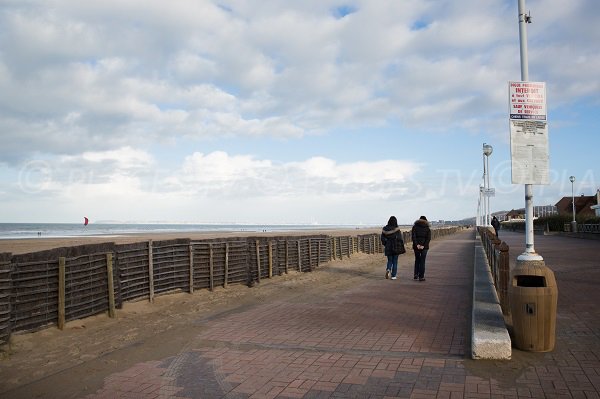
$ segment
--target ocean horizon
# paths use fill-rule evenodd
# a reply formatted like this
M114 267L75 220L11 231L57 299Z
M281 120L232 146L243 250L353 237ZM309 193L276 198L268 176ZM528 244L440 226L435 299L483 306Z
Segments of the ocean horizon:
M355 224L350 225L332 224L263 224L241 223L164 223L160 222L146 223L127 223L98 222L85 225L81 223L0 223L0 239L65 238L72 237L119 236L146 233L179 233L214 232L277 232L326 229L352 229L378 227L374 225Z

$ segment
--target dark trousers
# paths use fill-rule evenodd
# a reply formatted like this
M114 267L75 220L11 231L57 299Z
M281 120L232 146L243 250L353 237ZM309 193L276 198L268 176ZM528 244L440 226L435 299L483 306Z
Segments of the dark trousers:
M425 249L421 250L416 250L415 248L414 252L415 256L414 271L414 276L416 276L419 278L424 278L425 270L425 264L427 252L429 250Z

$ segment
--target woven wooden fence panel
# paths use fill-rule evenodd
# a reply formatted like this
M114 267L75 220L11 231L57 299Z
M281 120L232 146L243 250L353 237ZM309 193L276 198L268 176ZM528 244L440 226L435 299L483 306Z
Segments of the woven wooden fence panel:
M13 258L11 278L12 278L11 311L13 316L11 317L12 331L33 330L49 324L56 324L58 319L58 258L53 260L21 261Z
M371 235L362 235L358 236L360 251L368 254L372 254L377 253L377 245L376 245L379 240L379 235L369 234Z
M257 281L269 277L269 253L270 239L248 239L248 257L249 277L248 279L249 283ZM276 264L276 261L273 261L273 257L271 257L271 265ZM272 251L271 256L276 255L276 251Z
M300 252L302 271L304 272L313 270L313 265L310 258L310 249L309 240L305 238L299 239L300 247Z
M247 241L238 239L234 240L210 240L195 242L191 243L193 250L194 289L208 289L227 284L244 283L248 282L248 267L247 263L248 251L248 246ZM211 278L211 261L212 263L212 281Z
M280 275L286 273L287 273L291 270L290 265L289 253L290 251L290 242L284 238L283 239L279 239L275 241L274 247L273 251L277 253L277 268Z
M10 321L11 313L11 293L12 289L10 253L0 253L0 343L8 341L11 331L11 325Z
M299 239L291 239L286 240L283 249L280 244L278 247L278 251L280 262L284 262L283 263L284 272L286 269L286 256L287 258L287 271L299 271L299 262L301 259L299 249ZM287 245L287 250L285 246L285 245Z
M153 242L153 267L154 293L159 294L172 291L179 290L189 291L190 283L190 276L189 267L190 261L189 244L189 240L171 240L169 241L161 241Z
M108 310L108 293L107 264L106 253L95 253L70 258L66 258L65 267L65 321L74 320L98 314Z
M141 243L118 245L116 247L116 252L115 261L118 279L120 285L119 296L123 302L141 298L148 298L150 294L149 283L150 279L149 274L149 242L139 242Z
M319 265L330 261L331 259L330 248L328 244L327 236L320 236L318 237L312 238L314 247L314 251L316 252L316 258Z

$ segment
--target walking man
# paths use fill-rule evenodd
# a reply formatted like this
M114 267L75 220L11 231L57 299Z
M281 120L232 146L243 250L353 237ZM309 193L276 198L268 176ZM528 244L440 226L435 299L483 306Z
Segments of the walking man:
M421 216L414 224L411 231L414 252L415 256L414 273L414 280L425 281L425 263L431 237L431 231L426 216Z

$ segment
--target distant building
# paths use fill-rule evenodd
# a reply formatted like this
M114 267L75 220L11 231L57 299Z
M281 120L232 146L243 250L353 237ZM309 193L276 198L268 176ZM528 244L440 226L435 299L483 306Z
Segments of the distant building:
M558 213L556 206L552 205L545 205L541 206L533 206L533 219L553 215ZM513 209L505 214L503 219L498 216L499 220L503 220L509 221L514 220L525 220L525 211L524 207L519 209Z
M575 212L576 216L581 216L585 217L588 216L592 217L596 215L596 213L592 207L593 206L598 205L598 194L593 196L587 196L583 195L574 197L575 208ZM564 215L572 215L573 211L573 198L569 196L561 198L555 205L559 214Z
M591 205L591 209L595 211L595 215L598 217L600 217L600 189L598 189L596 195L596 205L592 206Z
M558 213L557 207L554 205L545 205L541 206L534 206L534 218L544 217L556 214Z
M507 213L506 214L506 218L505 220L509 221L514 220L518 220L525 219L525 210L526 209L522 208L520 209L516 209L518 210L513 209Z
M492 216L496 216L497 219L502 222L507 220L507 218L506 216L508 212L506 211L498 211L500 212L496 212L492 213Z

